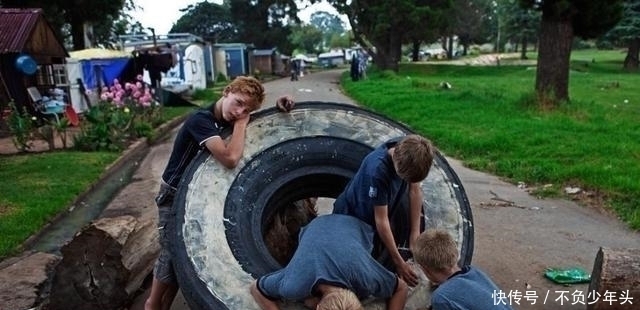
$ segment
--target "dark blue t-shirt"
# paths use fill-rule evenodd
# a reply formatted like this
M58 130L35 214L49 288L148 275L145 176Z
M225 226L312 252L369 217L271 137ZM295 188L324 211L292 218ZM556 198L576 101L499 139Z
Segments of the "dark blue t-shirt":
M317 217L301 229L299 237L299 245L293 257L285 268L258 278L258 288L262 294L272 299L280 299L300 301L312 296L316 285L321 283L346 288L353 291L358 297L363 298L371 296L381 298L390 298L395 291L397 283L397 277L374 260L370 254L372 247L373 231L370 226L352 216L337 214L330 214Z
M176 136L172 152L162 177L162 181L176 189L185 170L193 158L197 155L198 151L204 147L204 143L215 136L219 136L225 127L230 125L227 121L216 119L210 108L197 111L187 118Z
M461 271L453 275L446 281L436 288L432 295L431 301L433 310L484 310L489 309L494 310L512 310L508 299L495 298L499 296L500 290L492 280L484 273L480 270L472 266L464 266Z
M375 228L375 215L374 207L386 205L390 210L399 203L402 196L406 194L408 186L407 182L400 178L395 170L391 157L388 153L388 150L396 145L401 138L399 137L382 144L367 155L363 160L357 172L347 185L344 191L335 199L333 213L350 215L358 218Z

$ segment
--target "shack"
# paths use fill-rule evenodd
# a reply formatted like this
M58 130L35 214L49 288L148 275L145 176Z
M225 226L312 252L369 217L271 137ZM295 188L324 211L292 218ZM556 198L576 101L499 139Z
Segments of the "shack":
M249 50L252 48L246 44L240 43L221 43L219 44L214 44L215 66L216 71L220 74L222 74L231 79L241 75L247 75L252 70L249 60Z
M272 48L268 49L256 49L252 51L254 68L254 74L257 69L261 74L269 74L269 75L277 73L276 65L278 64L277 57L277 52L276 48Z
M24 106L31 114L38 114L27 92L27 87L35 87L43 94L48 93L50 89L59 88L69 93L69 83L65 66L65 60L69 55L62 42L44 16L42 9L26 9L0 8L0 105L3 109L9 101L13 100L20 111Z

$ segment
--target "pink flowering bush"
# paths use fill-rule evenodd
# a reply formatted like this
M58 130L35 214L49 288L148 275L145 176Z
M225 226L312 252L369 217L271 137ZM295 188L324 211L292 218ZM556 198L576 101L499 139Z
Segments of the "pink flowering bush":
M134 82L127 82L123 84L115 78L112 85L103 87L100 92L100 102L94 105L86 112L85 117L87 121L83 127L80 135L75 138L74 145L78 148L84 150L120 150L127 146L130 141L141 137L148 137L152 134L154 126L161 122L160 105L154 100L152 89L142 82L142 77L138 75L138 80Z

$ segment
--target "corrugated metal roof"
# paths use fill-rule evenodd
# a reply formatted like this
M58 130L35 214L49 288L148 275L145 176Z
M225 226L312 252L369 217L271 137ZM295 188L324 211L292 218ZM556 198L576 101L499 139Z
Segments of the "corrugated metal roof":
M22 51L42 13L42 9L20 9L2 8L0 11L0 53L18 53Z
M253 50L253 54L256 56L269 56L273 54L275 52L276 48L272 48L270 49L257 49Z

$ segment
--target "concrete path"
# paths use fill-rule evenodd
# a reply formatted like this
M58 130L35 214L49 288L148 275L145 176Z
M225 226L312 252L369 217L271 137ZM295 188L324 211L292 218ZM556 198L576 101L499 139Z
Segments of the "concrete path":
M495 281L506 296L520 297L518 305L515 298L504 300L513 305L513 309L584 309L585 305L580 303L580 296L587 297L588 284L568 286L555 284L542 276L546 268L582 267L590 273L599 247L611 247L640 248L640 233L629 230L615 218L598 210L580 206L571 201L554 199L537 199L515 185L504 182L494 176L466 168L458 160L447 158L461 180L472 206L475 230L475 244L473 264L487 272ZM272 81L265 84L268 94L264 106L272 106L277 97L283 94L292 94L297 101L326 101L355 103L341 92L338 83L342 70L333 70L306 75L296 82L283 79ZM165 143L152 148L148 159L155 168L165 165L170 149ZM188 309L184 300L179 295L171 310L183 310ZM142 309L143 295L131 309ZM634 303L640 304L640 296L632 296ZM162 170L150 169L155 175ZM141 167L151 164L145 160ZM159 174L151 177L159 178Z

